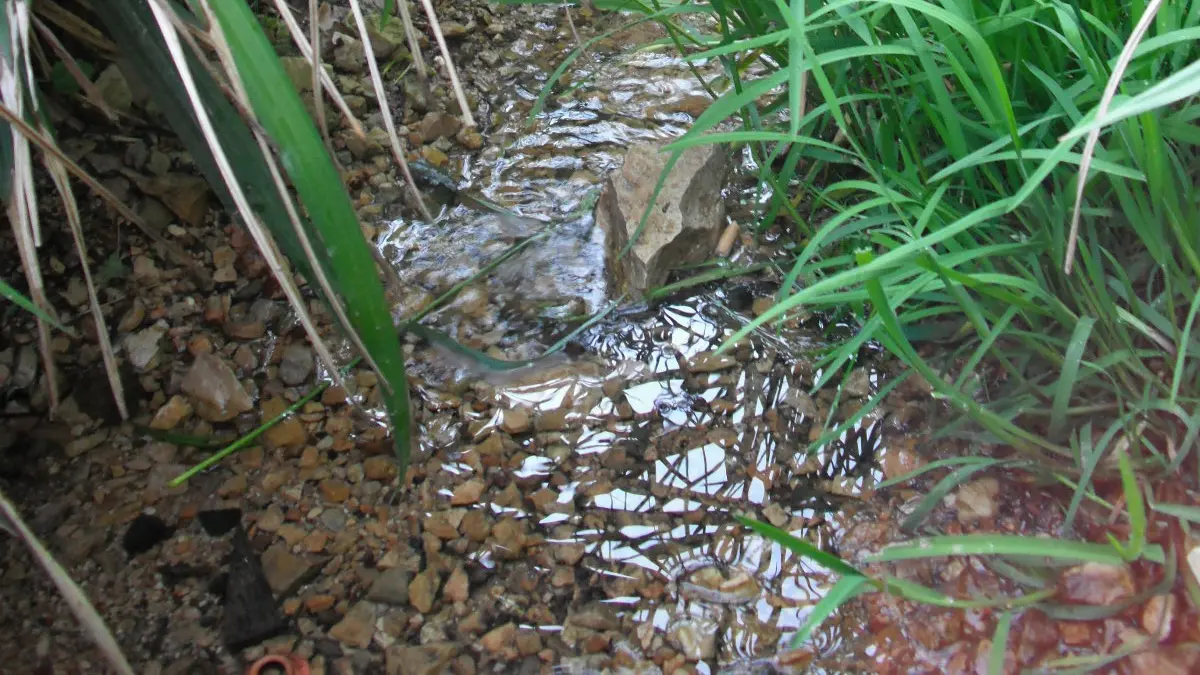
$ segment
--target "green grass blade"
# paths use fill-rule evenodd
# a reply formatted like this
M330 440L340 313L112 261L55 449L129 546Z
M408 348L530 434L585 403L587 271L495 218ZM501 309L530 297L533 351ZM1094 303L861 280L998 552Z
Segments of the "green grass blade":
M70 335L74 335L74 332L49 314L38 307L26 296L9 285L6 281L0 280L0 295L11 301L25 311L41 319L61 331Z
M1124 565L1125 559L1109 545L1014 535L973 534L956 536L933 536L886 546L881 552L868 558L873 562L891 562L901 560L969 555L990 555L1044 557L1055 560L1103 563L1113 565ZM1146 546L1145 558L1153 562L1164 562L1162 547Z
M1007 651L1007 646L1013 615L1012 611L1004 611L997 622L988 659L988 675L1004 675L1005 671L1004 664Z
M823 566L841 575L862 576L861 572L835 555L824 551L807 542L771 525L744 516L738 515L734 517L738 522L770 540L779 544L801 556L806 557Z
M855 597L874 588L869 578L859 575L842 576L838 581L810 611L804 622L798 630L791 642L793 648L800 647L806 643L815 629L843 605Z
M1061 435L1067 424L1066 411L1070 403L1077 379L1081 360L1090 335L1096 321L1094 317L1083 317L1076 326L1069 341L1061 368L1061 372L1055 388L1055 395L1053 400L1049 433L1053 438Z
M328 269L329 281L344 303L350 324L346 328L357 333L378 370L390 419L401 476L407 468L411 445L409 392L403 356L370 249L364 238L347 193L319 135L295 89L249 8L241 3L215 3L210 6L224 34L257 118L279 149L283 165L311 219L311 240L324 244L317 249ZM271 223L273 230L289 229L290 221Z
M1160 81L1148 89L1133 97L1114 97L1113 104L1102 118L1084 121L1063 136L1063 141L1074 141L1100 128L1110 126L1122 120L1173 104L1184 99L1200 94L1200 61L1196 61L1183 69Z

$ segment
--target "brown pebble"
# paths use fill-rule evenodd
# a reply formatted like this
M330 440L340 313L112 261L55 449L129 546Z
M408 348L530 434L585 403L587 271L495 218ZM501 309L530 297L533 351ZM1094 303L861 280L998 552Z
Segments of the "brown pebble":
M328 501L336 503L344 502L350 496L350 491L349 487L344 481L337 479L325 479L320 484L321 495Z
M473 479L465 482L457 487L454 491L451 498L451 504L455 506L467 505L477 503L486 486L483 482L477 479Z
M485 541L490 533L490 524L485 514L481 511L470 511L465 516L461 524L461 528L464 535L470 540L477 543Z
M303 469L308 469L316 467L320 460L320 452L315 446L306 446L302 452L298 462L298 466Z
M345 403L348 399L348 394L345 388L341 386L335 385L327 388L322 392L321 403L327 406L340 405Z
M465 602L469 596L469 579L464 569L460 566L452 572L443 589L443 597L450 602Z
M503 412L500 424L500 428L504 431L510 434L519 434L528 431L531 427L531 420L529 411L522 408L513 408Z
M397 468L393 459L387 456L380 455L369 457L363 461L362 465L365 477L369 480L382 481L391 481L397 474Z
M492 630L487 633L481 638L480 643L487 652L494 654L498 654L513 643L517 630L516 625L510 622Z
M304 601L304 606L306 610L314 614L326 611L333 607L336 602L334 596L327 594L319 594L308 597Z
M409 585L409 603L422 614L428 614L433 608L435 590L437 585L436 578L431 569L415 576Z
M536 632L528 630L521 630L516 637L516 644L518 652L523 656L531 656L542 650L542 642L540 637Z

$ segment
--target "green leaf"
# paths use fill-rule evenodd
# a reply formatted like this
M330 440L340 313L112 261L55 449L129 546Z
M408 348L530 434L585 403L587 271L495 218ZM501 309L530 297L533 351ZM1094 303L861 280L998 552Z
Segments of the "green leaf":
M927 537L887 546L878 554L868 557L871 562L890 562L900 560L971 555L1029 556L1071 561L1096 562L1113 565L1125 564L1124 558L1109 545L1013 535L971 534L973 535ZM1163 562L1162 547L1148 546L1145 551L1146 559L1156 562Z
M993 635L991 648L988 661L988 675L1004 675L1005 671L1004 666L1008 640L1013 615L1012 611L1005 611L1000 615Z
M793 648L799 647L806 643L814 630L845 603L864 592L873 590L870 579L860 575L848 575L841 578L821 599L818 603L811 608L804 622L798 630L791 642Z
M411 430L409 394L403 356L371 251L362 233L349 197L318 133L295 89L250 10L242 3L211 3L211 8L225 36L257 119L278 147L281 162L311 220L311 237L326 269L330 282L343 301L352 330L358 334L378 369L402 475L406 471L409 458ZM290 220L269 223L275 233L290 228Z
M779 544L801 556L809 558L821 565L841 575L852 575L861 576L861 572L834 555L817 548L808 542L798 538L787 532L765 523L742 516L736 515L738 522L770 540Z
M37 306L33 301L1 279L0 280L0 294L18 306L25 311L41 319L59 330L69 334L74 334L74 332Z
M1093 317L1083 317L1077 324L1069 341L1062 365L1062 369L1057 383L1051 413L1049 435L1053 437L1061 435L1067 423L1066 411L1076 384L1080 362L1090 334L1096 321Z

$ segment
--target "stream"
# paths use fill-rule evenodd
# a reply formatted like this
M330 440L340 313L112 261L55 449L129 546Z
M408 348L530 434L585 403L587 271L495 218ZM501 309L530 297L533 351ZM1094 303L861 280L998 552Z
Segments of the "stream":
M490 503L492 515L526 520L557 562L583 557L580 566L595 583L572 602L597 601L634 629L614 649L643 664L666 642L704 673L791 672L836 651L861 625L856 617L836 617L822 624L806 650L790 650L791 638L836 578L784 548L741 527L732 518L737 513L768 521L825 549L838 538L837 511L881 479L876 460L884 434L882 415L873 414L812 456L804 450L828 421L831 397L804 395L815 377L806 355L821 347L819 328L754 337L730 358L711 356L725 338L748 321L774 289L757 281L735 281L677 294L655 305L626 303L575 339L582 351L569 365L512 382L474 384L490 411L461 421L435 415L423 425L423 455L439 457L444 495L454 495L454 483L470 473L477 446L457 447L457 430L476 444L506 429L506 414L532 418L529 432L506 434L520 460L504 469L535 506ZM603 43L578 65L569 97L553 97L532 128L525 123L547 75L572 47L569 33L547 42L546 31L561 22L562 12L544 10L537 35L528 34L504 49L497 66L473 80L493 97L478 116L488 121L490 146L479 155L460 157L459 192L481 196L517 214L509 217L452 203L433 224L396 221L381 226L380 248L407 284L442 290L471 276L514 242L554 224L551 234L497 268L441 315L462 323L446 330L511 359L536 355L566 330L557 318L596 314L614 299L606 287L603 237L587 208L607 173L619 167L624 150L634 143L663 143L680 136L708 99L683 61L660 53L635 51L647 32ZM448 376L431 364L412 369L436 390L466 384L477 372ZM584 648L578 625L528 626ZM583 673L604 659L584 655L562 661L559 673ZM552 564L542 570L552 586L574 584L574 578ZM857 399L867 395L879 376L863 369ZM512 563L483 552L473 559L488 569ZM731 212L753 197L747 190L728 193ZM759 254L753 248L738 250L734 262L749 262ZM699 64L710 78L715 64Z

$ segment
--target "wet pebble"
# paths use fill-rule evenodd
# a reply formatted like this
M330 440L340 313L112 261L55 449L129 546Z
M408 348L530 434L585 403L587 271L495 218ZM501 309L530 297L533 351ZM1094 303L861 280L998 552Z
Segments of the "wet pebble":
M432 611L438 582L434 573L429 569L412 579L408 588L408 598L411 605L424 615Z
M284 351L279 366L278 376L286 385L295 386L305 383L314 370L314 361L312 348L304 344L290 344Z
M514 643L517 631L516 625L510 622L493 629L487 633L481 638L480 643L484 650L492 654L499 654L503 652Z
M367 595L367 599L379 603L401 606L408 604L409 600L409 586L412 581L411 576L407 571L397 568L393 568L383 571L373 582Z
M224 422L253 408L253 402L234 374L231 368L221 359L211 354L199 354L184 378L181 385L183 391L189 398L197 414L203 419L214 422Z
M370 646L375 627L374 625L376 614L374 605L369 602L357 602L342 619L329 630L329 636L348 646L364 649Z
M1070 602L1089 605L1112 605L1131 597L1136 590L1130 570L1125 565L1112 565L1096 562L1089 562L1067 569L1059 578L1059 587L1062 599Z

